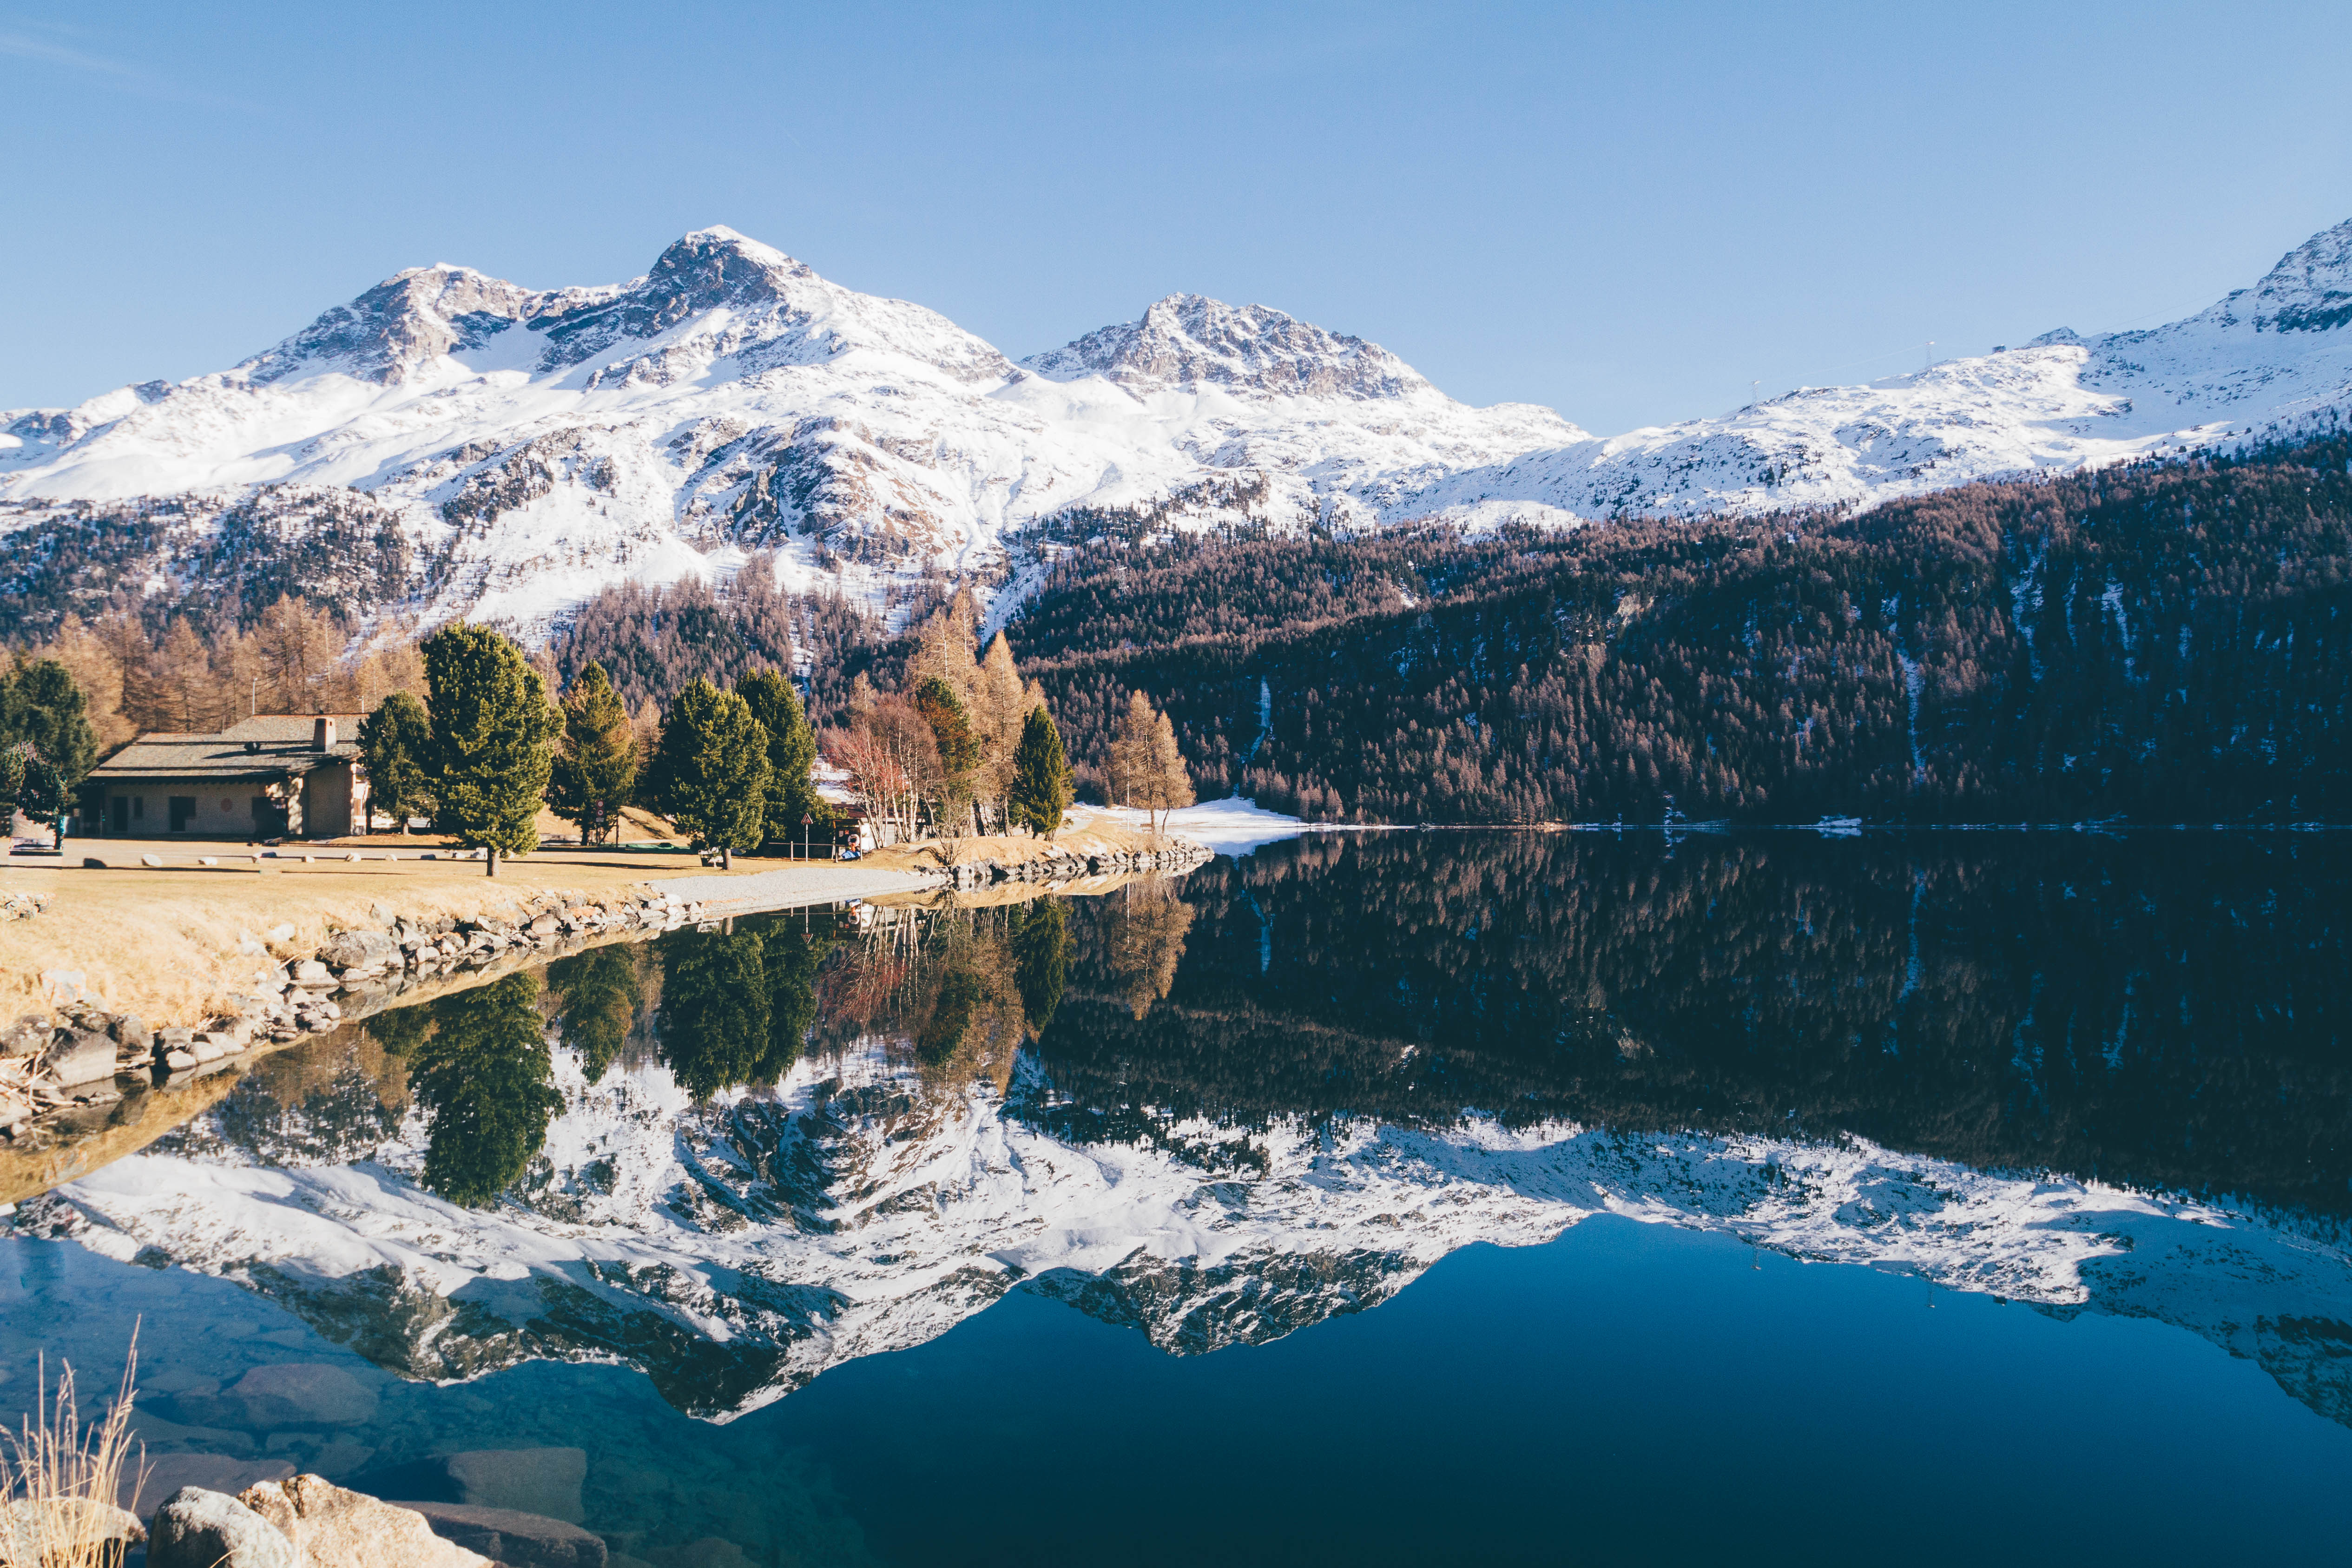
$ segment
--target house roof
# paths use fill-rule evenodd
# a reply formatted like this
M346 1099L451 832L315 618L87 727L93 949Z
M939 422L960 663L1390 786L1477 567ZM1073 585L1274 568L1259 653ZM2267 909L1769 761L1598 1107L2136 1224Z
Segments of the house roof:
M337 742L325 752L311 749L317 716L264 715L250 718L217 733L152 732L142 735L89 773L91 781L179 778L273 778L305 773L328 762L357 760L361 749L352 738L360 715L324 715L336 722Z

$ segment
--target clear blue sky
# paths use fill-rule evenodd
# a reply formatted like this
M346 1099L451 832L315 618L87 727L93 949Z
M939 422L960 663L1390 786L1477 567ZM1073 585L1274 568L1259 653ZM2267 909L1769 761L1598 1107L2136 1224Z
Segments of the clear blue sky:
M0 407L68 405L120 384L224 369L403 266L457 261L537 287L625 279L684 230L722 222L790 251L846 286L923 302L1018 356L1059 343L1178 289L1265 304L1384 343L1466 402L1539 401L1599 432L1735 406L1748 388L1863 380L1906 368L1925 340L1967 353L2063 324L2088 331L2184 314L2247 282L2309 234L2352 216L2352 5L395 5L0 4Z

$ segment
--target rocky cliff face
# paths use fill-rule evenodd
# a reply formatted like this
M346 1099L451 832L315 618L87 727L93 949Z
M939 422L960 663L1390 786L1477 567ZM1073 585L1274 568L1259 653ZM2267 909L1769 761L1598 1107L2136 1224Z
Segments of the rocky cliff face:
M1249 483L1252 519L1278 529L1448 519L1472 525L1864 502L1998 475L2094 464L2324 422L2352 400L2352 223L2302 245L2255 286L2168 327L2090 340L2067 331L1862 386L1805 388L1725 416L1595 438L1546 408L1455 404L1387 350L1267 309L1178 294L1021 365L929 310L845 289L782 253L720 227L686 235L626 284L536 291L447 265L403 271L231 371L116 390L75 408L0 412L0 569L20 623L110 595L203 594L205 521L252 512L347 517L360 505L395 520L397 573L351 603L545 625L603 585L729 573L751 550L778 551L783 583L877 598L893 577L939 568L991 582L1016 581L1057 521L1130 507L1178 528L1234 519L1189 500ZM304 543L298 526L270 571L291 581ZM137 537L161 516L184 534L167 547Z

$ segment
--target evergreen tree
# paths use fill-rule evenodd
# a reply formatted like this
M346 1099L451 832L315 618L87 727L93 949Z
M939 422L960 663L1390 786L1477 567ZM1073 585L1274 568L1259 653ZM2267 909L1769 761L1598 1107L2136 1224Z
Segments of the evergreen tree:
M778 841L823 840L830 834L830 812L814 786L813 767L818 751L815 737L793 681L781 670L764 669L745 674L734 688L767 735L769 769L762 825L769 838Z
M66 666L54 658L20 662L13 671L0 676L0 744L25 744L55 772L60 790L68 796L95 763L99 746L89 719L87 698Z
M622 806L630 800L639 767L635 742L627 710L610 684L601 665L591 661L573 682L563 700L563 737L551 771L550 804L556 814L579 826L583 845L596 844L614 836Z
M913 695L913 705L931 731L939 760L937 820L942 831L953 835L968 826L982 749L965 705L947 680L931 675L921 679Z
M494 854L528 854L538 846L535 816L543 804L552 760L548 746L562 721L549 702L544 680L514 642L488 628L457 624L435 634L423 647L431 711L433 782L436 826L468 847L487 847Z
M1051 713L1042 703L1031 710L1017 751L1008 813L1013 822L1051 838L1060 827L1073 795L1071 773L1062 742Z
M4 829L14 813L19 812L37 824L54 825L63 811L66 795L57 771L30 745L21 742L0 749L0 829Z
M410 816L433 811L430 766L433 749L432 722L424 705L404 689L389 696L360 724L358 737L368 783L371 812L381 811L394 818L397 831L405 834Z
M761 843L770 739L743 698L696 679L681 690L665 716L659 750L661 782L667 811L697 848L751 849Z

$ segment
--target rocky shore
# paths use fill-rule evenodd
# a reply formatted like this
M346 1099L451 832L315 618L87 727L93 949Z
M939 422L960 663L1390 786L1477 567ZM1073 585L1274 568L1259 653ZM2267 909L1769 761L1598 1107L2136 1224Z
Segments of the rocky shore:
M1048 851L1045 857L1006 862L992 858L959 859L943 868L950 887L972 889L1005 880L1050 883L1124 872L1186 870L1213 858L1212 851L1190 841L1180 841L1160 848L1133 851L1105 850L1087 854Z
M0 1563L28 1565L49 1562L117 1561L143 1545L147 1568L608 1568L614 1559L604 1540L567 1520L507 1508L385 1500L309 1473L255 1482L235 1495L196 1485L178 1486L144 1520L138 1510L79 1498L18 1501L0 1509ZM568 1458L584 1471L581 1450L520 1450L510 1458ZM571 1489L575 1512L580 1480L574 1475Z
M313 952L289 957L257 974L249 993L231 997L234 1011L191 1026L152 1028L138 1016L69 999L49 1013L27 1014L0 1034L0 1138L21 1143L58 1116L101 1117L128 1096L183 1083L266 1045L288 1043L379 1010L420 983L489 967L520 956L534 960L611 933L653 935L703 920L703 904L658 891L592 897L572 889L533 894L501 910L467 919L407 920L378 906L375 923L335 931ZM262 934L282 942L290 926Z

